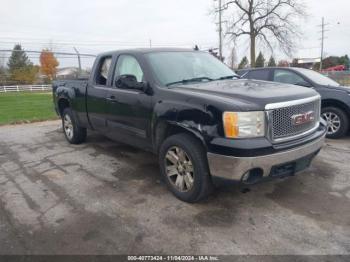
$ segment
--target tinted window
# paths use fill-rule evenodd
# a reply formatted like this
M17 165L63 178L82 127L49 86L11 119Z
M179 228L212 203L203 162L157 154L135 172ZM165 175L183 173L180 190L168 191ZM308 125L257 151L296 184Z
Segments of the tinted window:
M138 82L142 82L143 78L143 72L140 65L136 59L135 57L128 55L121 55L118 59L118 60L115 73L115 78L122 75L134 75L137 79Z
M287 70L280 70L276 69L274 72L274 79L272 79L276 82L279 82L284 83L298 85L305 85L306 83L306 82L302 77L295 73L291 71Z
M252 70L254 71L250 71L246 76L243 77L250 79L254 79L268 81L269 79L269 70Z
M111 64L112 58L110 57L103 57L105 58L101 58L99 66L97 72L95 81L96 85L99 85L106 86L109 72Z

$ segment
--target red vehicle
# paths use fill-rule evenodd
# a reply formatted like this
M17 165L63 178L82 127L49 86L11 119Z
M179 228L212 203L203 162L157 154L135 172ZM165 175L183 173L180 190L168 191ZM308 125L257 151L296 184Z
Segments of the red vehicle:
M325 69L321 70L326 72L333 71L345 71L346 69L347 68L343 65L339 65Z

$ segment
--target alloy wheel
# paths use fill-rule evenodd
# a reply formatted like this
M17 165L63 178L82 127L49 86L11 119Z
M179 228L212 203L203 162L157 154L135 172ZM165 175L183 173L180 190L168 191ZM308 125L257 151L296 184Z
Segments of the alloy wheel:
M178 190L182 192L188 192L193 188L194 184L194 171L192 162L190 158L184 150L176 146L169 148L166 154L165 159L165 166L167 177L172 185Z
M63 122L64 131L66 135L70 140L72 139L74 134L74 130L71 118L70 116L66 114L64 117Z
M324 112L322 115L323 118L326 122L327 120L327 135L331 135L334 134L340 130L341 124L340 117L336 114L332 112Z

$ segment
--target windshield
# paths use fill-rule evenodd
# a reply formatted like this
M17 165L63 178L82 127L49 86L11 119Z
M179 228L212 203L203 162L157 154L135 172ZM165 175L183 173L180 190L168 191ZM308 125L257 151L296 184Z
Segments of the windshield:
M307 77L315 83L319 85L323 85L336 86L336 87L340 86L340 84L333 80L315 71L306 69L296 69L298 70Z
M180 83L184 84L190 82L200 82L233 78L237 75L229 68L212 55L207 53L195 51L179 51L177 52L160 52L150 53L146 55L150 65L154 73L161 84L167 86L174 84Z

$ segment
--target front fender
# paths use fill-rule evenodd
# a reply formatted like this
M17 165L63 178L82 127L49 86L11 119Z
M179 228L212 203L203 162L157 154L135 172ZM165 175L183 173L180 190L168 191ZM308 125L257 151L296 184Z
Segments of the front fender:
M168 102L170 103L162 102L156 105L154 109L155 114L152 120L153 140L156 149L158 147L160 142L165 135L165 133L168 127L176 128L191 133L201 141L203 145L207 148L207 143L212 139L220 134L222 113L221 111L212 106L206 106L196 105L184 102Z

